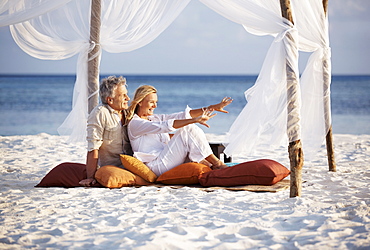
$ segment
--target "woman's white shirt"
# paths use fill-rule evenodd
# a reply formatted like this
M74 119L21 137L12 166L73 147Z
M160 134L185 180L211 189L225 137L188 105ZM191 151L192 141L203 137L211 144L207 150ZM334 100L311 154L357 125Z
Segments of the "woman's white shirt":
M131 121L129 122L128 127L128 134L133 152L135 157L145 163L151 162L156 159L165 146L170 140L169 133L175 130L173 126L174 120L189 119L191 118L190 113L191 108L187 107L185 111L177 113L171 114L155 114L149 117L148 116L149 120L143 119L135 114Z

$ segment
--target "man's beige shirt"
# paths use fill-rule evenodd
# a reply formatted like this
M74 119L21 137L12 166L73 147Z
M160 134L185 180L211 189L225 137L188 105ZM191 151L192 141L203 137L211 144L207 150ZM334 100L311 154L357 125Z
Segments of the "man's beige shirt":
M98 162L99 166L112 165L121 166L120 154L124 154L133 155L127 134L127 124L122 125L118 113L108 105L101 104L93 109L88 118L87 133L88 151L91 151L95 149L99 149L99 160ZM126 117L126 110L124 110L124 114Z

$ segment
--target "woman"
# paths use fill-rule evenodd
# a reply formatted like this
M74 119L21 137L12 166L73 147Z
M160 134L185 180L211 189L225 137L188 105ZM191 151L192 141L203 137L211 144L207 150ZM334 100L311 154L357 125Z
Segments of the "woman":
M133 152L135 157L143 162L158 176L167 171L183 163L188 159L194 162L199 162L209 165L213 169L219 169L227 166L213 154L205 135L203 131L193 123L198 123L208 127L207 121L216 115L211 112L216 111L227 113L223 108L232 102L232 98L224 98L220 103L204 108L192 110L188 107L182 112L166 115L157 115L153 113L157 105L157 91L153 86L147 85L143 85L138 88L128 110L127 120L129 120L128 129L128 134ZM170 140L169 133L177 130Z

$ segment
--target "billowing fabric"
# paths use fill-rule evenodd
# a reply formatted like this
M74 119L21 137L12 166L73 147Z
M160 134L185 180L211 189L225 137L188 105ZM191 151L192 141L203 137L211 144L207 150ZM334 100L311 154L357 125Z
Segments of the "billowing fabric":
M307 0L303 1L292 1L293 12L295 13L296 26L299 33L299 51L312 52L300 80L301 84L302 102L301 114L302 120L302 145L304 149L305 158L309 159L314 157L325 140L325 137L331 125L330 89L331 79L331 53L329 45L328 20L324 12L322 1L318 0Z
M71 1L72 0L50 0L28 1L1 0L0 5L0 27L22 22L26 21L33 18L37 17L50 11L58 8L62 6Z
M280 2L275 0L199 0L204 4L223 16L242 25L249 32L256 35L270 35L275 37L266 57L255 85L244 93L248 102L231 127L227 136L225 153L229 155L249 154L260 145L278 146L285 145L290 141L301 139L307 159L319 149L331 124L330 101L331 65L328 32L328 22L323 9L322 0L307 0L291 1L294 24L281 17ZM58 131L63 135L70 135L71 141L84 141L86 133L88 95L87 70L88 54L95 46L112 53L117 53L135 50L153 41L163 30L167 28L191 0L102 0L102 7L100 43L89 41L90 0L6 0L0 2L0 26L11 24L11 33L17 44L27 53L36 58L48 60L59 60L78 54L77 75L73 97L73 109ZM298 83L287 79L287 65L294 74L298 75L298 51L313 52ZM288 109L287 101L292 98L296 104ZM286 93L289 88L289 99Z
M299 76L298 65L298 34L296 28L287 20L281 17L280 5L278 1L265 1L251 0L247 1L235 0L200 0L209 7L227 18L244 26L246 30L254 34L263 35L268 34L276 37L270 47L257 80L254 86L245 92L247 104L233 123L230 129L225 143L226 147L224 152L228 155L251 153L260 144L271 145L283 145L287 140L292 141L300 139L300 93L299 86L297 81L288 81L287 76L287 64L294 75ZM290 89L290 98L295 100L295 105L288 110L287 89ZM292 118L288 124L288 116Z
M330 102L330 88L331 76L330 53L328 34L328 23L324 13L322 0L291 1L293 13L294 26L281 17L279 1L239 0L199 0L206 5L225 17L240 24L249 32L256 35L271 35L275 37L266 57L255 85L245 92L247 103L243 110L232 125L227 136L225 153L229 155L244 154L250 154L260 145L271 147L285 145L289 142L301 139L305 152L306 158L313 157L320 148L331 125ZM308 52L313 52L309 60L300 80L300 85L295 88L292 96L296 101L296 106L288 112L287 97L287 89L291 90L292 85L287 84L285 63L298 75L297 50Z
M24 22L10 26L13 38L22 50L34 57L46 60L58 60L68 58L79 53L77 65L77 73L73 96L72 110L58 130L60 135L70 135L70 141L85 141L88 110L88 80L87 63L93 58L88 58L88 53L96 46L106 51L115 53L131 51L144 46L154 40L162 31L166 29L191 0L124 0L102 0L102 6L100 44L89 40L90 24L90 0L65 0L65 4L57 9L50 7L48 12L44 9L45 14ZM22 7L35 5L40 0L13 0L20 12L26 9Z

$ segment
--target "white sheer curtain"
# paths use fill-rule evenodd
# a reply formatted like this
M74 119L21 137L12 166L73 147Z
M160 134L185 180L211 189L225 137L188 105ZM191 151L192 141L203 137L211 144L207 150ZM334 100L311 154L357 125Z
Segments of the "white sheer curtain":
M301 115L302 113L302 144L306 158L313 158L323 143L326 135L331 125L330 92L331 76L331 66L328 27L328 20L324 12L322 0L305 0L303 1L292 1L293 12L295 13L295 22L299 35L299 50L307 52L313 52L310 57L301 78L302 104Z
M289 65L298 77L297 31L289 21L281 17L279 1L239 0L201 0L201 2L225 17L244 26L246 30L254 34L263 35L269 34L275 37L275 38L269 49L258 78L254 86L244 93L248 102L240 114L232 124L225 142L226 146L225 152L227 155L246 154L251 153L260 144L271 145L280 145L288 141L287 132L288 131L290 141L301 139L300 128L299 111L300 95L299 86L293 97L297 99L298 105L289 114L297 119L287 124L288 115L287 102L287 89L293 86L287 86L287 81L286 66Z
M74 55L79 54L78 58L76 74L76 79L73 96L73 109L63 124L65 126L59 131L63 134L71 135L71 140L80 141L86 140L87 102L87 78L87 56L89 51L93 48L94 44L90 44L89 39L90 0L81 0L79 1L71 1L65 5L59 8L39 16L28 21L9 26L14 40L23 51L36 58L46 60L59 60L68 58ZM17 1L22 2L22 0Z
M70 135L70 141L86 141L87 102L88 103L87 69L88 53L97 45L93 42L89 43L90 0L73 0L62 7L25 22L11 26L11 33L17 44L27 53L36 58L50 60L57 60L67 58L79 53L77 68L77 74L73 97L73 109L59 129L59 133L63 135ZM170 25L177 16L186 6L190 0L124 0L102 0L102 22L100 48L110 52L124 52L137 49L151 42L165 29ZM20 6L26 2L33 2L30 0L16 0Z
M151 0L143 1L139 0L121 1L117 0L113 1L106 0L102 2L102 9L100 43L100 48L108 52L115 53L128 52L144 46L152 41L169 26L188 4L191 0L174 0L170 1L162 0ZM58 130L61 135L70 135L70 141L84 141L86 137L87 107L88 103L87 82L87 55L89 51L85 51L79 59L79 67L77 77L82 78L76 80L74 92L73 105L73 109Z
M0 26L6 26L17 23L23 22L60 7L71 1L72 0L45 0L31 1L5 0L0 1Z
M302 139L306 154L313 153L320 147L331 123L330 116L330 54L327 19L324 14L321 0L312 0L292 1L295 26L282 17L278 0L199 0L204 4L225 17L244 26L248 32L258 35L271 35L275 37L266 57L255 85L244 93L248 102L230 129L227 139L226 154L250 153L259 145L281 146L292 140ZM88 54L96 45L95 41L89 42L90 0L5 0L0 2L0 26L15 24L11 28L12 35L17 44L27 53L36 58L48 60L60 60L79 54L73 100L73 109L59 130L60 134L69 135L72 141L84 141L86 132L88 88L87 83L87 70ZM131 51L146 45L156 38L177 17L191 0L102 0L102 22L100 48L112 53L117 53ZM294 98L298 99L298 106L287 114L287 90L286 67L287 63L298 76L297 53L297 43L301 51L313 52L301 79L302 87L302 136L300 130L300 89L296 90ZM298 119L287 125L287 115L292 115Z
M101 35L101 45L103 50L112 53L128 52L137 49L146 45L156 38L172 23L188 4L192 0L124 0L126 1L116 0L115 1L105 0L103 3L103 9Z
M331 125L330 102L330 92L331 74L330 53L328 33L328 22L325 16L321 0L312 0L292 1L294 27L281 17L279 1L275 0L200 0L206 5L225 17L237 23L242 24L247 31L256 35L271 35L275 37L266 57L255 85L244 93L248 102L231 127L225 142L226 146L225 153L229 155L236 154L251 154L260 144L265 147L286 145L288 141L302 139L306 159L313 157L320 148ZM291 87L286 85L286 76L285 63L291 66L298 76L297 61L297 45L299 50L312 53L300 80L301 89L297 89L296 97L299 105L302 98L302 107L298 106L294 109L296 120L291 120L292 124L287 124L287 89ZM287 35L292 36L295 43L287 39Z

